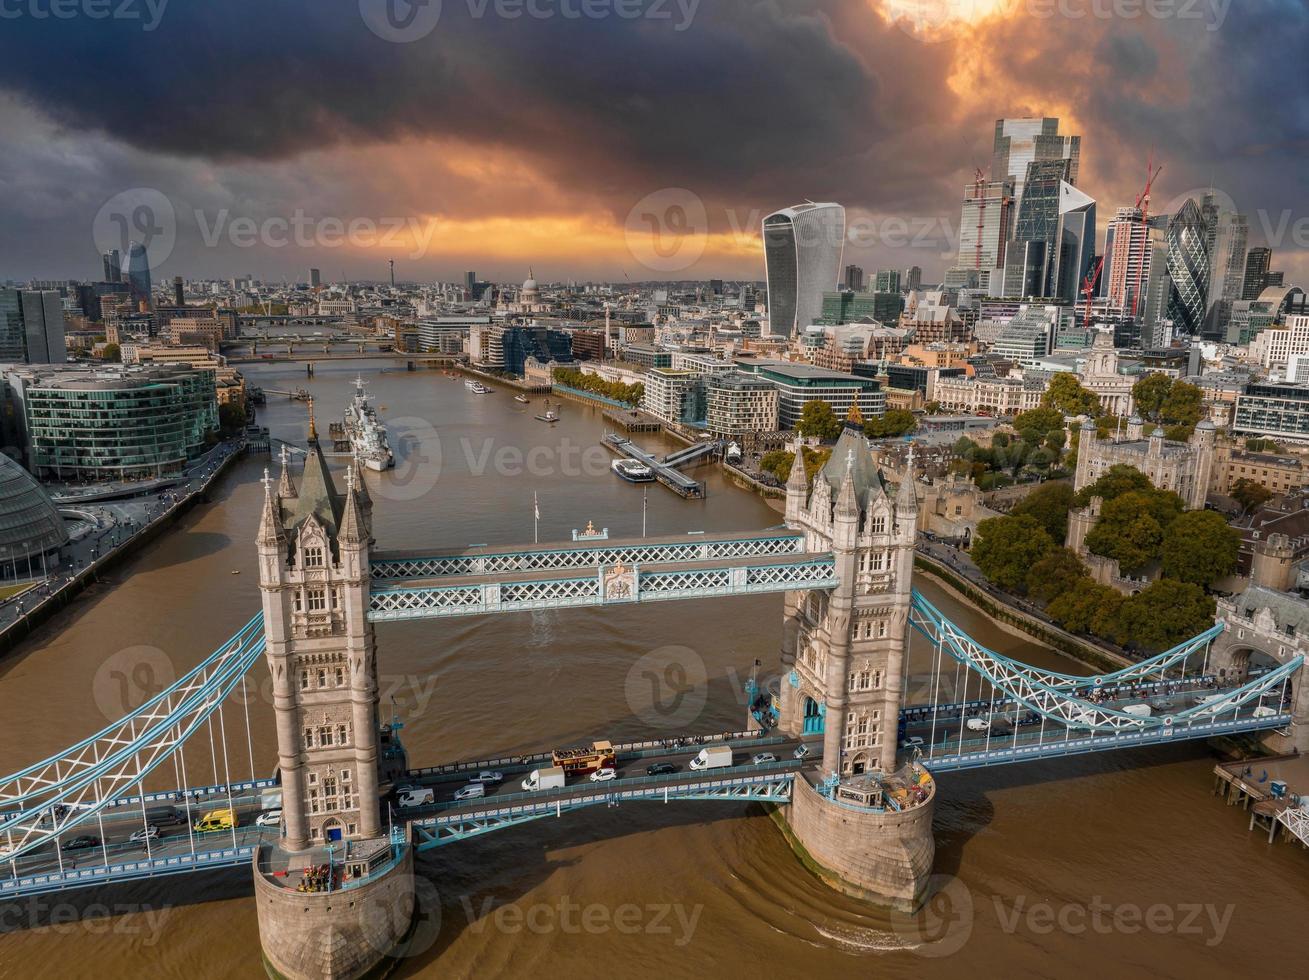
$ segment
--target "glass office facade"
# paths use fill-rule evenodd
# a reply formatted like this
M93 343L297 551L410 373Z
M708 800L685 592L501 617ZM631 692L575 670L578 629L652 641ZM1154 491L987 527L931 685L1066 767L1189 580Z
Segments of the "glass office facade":
M68 541L68 535L64 521L42 487L17 462L0 453L0 564L18 562L57 549ZM11 575L20 574L10 570Z

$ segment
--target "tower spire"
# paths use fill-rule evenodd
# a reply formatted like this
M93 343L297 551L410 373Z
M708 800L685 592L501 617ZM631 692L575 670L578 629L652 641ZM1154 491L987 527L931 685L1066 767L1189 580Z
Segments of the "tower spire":
M284 442L281 448L281 473L277 492L277 496L284 500L295 499L298 494L290 475L289 459L290 455L288 447Z
M314 400L312 396L308 396L308 441L312 444L318 443L314 411Z
M257 544L264 546L277 547L285 542L285 531L282 524L278 501L273 492L273 481L269 469L265 467L263 480L265 495L261 516Z

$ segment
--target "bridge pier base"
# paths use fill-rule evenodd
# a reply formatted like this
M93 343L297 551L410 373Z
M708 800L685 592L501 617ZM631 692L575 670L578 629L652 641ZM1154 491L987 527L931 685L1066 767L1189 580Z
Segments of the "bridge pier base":
M265 971L274 980L355 980L386 975L402 953L413 927L415 908L414 848L406 843L400 861L366 881L330 892L303 893L288 887L261 869L270 849L261 847L254 860L255 895Z
M934 861L935 847L932 831L935 797L906 811L876 811L836 802L819 794L804 777L796 776L791 803L782 808L788 841L809 870L835 890L868 902L906 912L916 911L925 898Z

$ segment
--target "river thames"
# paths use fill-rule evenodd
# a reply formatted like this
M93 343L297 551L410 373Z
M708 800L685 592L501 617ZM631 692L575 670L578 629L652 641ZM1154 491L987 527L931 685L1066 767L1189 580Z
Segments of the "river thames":
M806 872L761 807L735 803L653 804L582 812L445 847L419 858L425 919L397 976L704 977L820 976L1195 977L1248 973L1257 959L1302 960L1301 924L1309 898L1309 863L1301 851L1246 833L1246 816L1210 796L1213 757L1202 744L1143 750L941 776L935 828L937 885L947 897L915 918L891 916L836 894ZM383 716L395 705L413 766L515 753L602 738L620 740L739 729L745 721L744 684L756 659L776 671L783 599L774 596L378 626ZM539 500L541 542L565 540L589 522L617 537L639 537L644 516L649 534L761 529L780 524L780 512L705 468L707 499L687 502L658 486L631 486L611 475L599 410L564 401L555 427L536 421L543 400L524 407L503 390L480 397L438 371L409 372L371 362L321 364L312 380L297 365L257 366L245 371L252 386L312 390L320 429L339 419L359 371L390 429L400 465L390 474L367 473L379 549L446 549L533 541L533 498ZM208 655L259 610L254 540L267 458L251 457L237 466L176 528L126 562L0 664L0 757L11 772L90 734ZM0 908L0 976L220 978L263 975L248 871L182 876L76 896L87 917L70 922L73 902L58 895ZM974 638L1036 664L1078 669L1026 639L1004 632L924 578L918 586ZM234 778L269 775L275 754L263 666L251 678L252 763L244 749L230 762ZM259 419L278 438L303 445L306 406L272 394ZM187 757L190 783L209 781L208 748ZM644 444L666 451L676 446L647 435ZM910 668L925 673L923 650Z

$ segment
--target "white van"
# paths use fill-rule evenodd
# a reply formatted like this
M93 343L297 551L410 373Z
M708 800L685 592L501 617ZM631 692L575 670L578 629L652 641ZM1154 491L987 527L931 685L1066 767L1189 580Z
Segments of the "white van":
M1135 704L1126 706L1121 709L1123 713L1139 718L1148 718L1152 717L1152 708L1147 704Z
M480 782L467 784L457 792L453 798L457 801L462 801L485 798L486 793L486 788L484 784Z
M1275 708L1264 706L1259 706L1254 709L1253 718L1258 719L1276 717L1279 713Z
M984 732L990 730L990 723L987 719L979 718L969 718L966 723L966 727L969 731L978 732Z
M429 788L408 788L401 792L397 799L398 806L402 808L411 808L435 803L434 789Z

